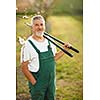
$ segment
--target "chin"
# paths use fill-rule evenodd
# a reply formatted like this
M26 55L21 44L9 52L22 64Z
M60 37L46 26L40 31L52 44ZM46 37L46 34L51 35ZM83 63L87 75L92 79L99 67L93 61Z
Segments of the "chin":
M35 35L38 37L42 37L44 35L40 34L42 35Z
M43 33L45 32L36 32L36 35L39 37L43 36Z

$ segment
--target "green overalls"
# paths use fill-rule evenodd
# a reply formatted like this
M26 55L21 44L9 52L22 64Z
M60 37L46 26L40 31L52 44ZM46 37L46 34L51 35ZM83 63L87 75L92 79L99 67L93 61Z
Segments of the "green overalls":
M50 42L48 40L48 51L44 52L40 52L37 48L32 42L30 39L29 41L38 54L39 58L39 71L37 72L31 72L34 77L35 77L36 81L37 81L35 85L32 85L29 81L29 86L30 92L32 99L33 100L55 100L55 71L56 73L55 68L55 62L52 50L50 46Z

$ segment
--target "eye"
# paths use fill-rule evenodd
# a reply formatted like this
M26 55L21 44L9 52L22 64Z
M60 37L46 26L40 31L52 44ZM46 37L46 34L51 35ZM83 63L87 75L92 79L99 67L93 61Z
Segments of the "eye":
M38 24L35 24L35 26L38 26Z
M42 22L40 25L43 26Z

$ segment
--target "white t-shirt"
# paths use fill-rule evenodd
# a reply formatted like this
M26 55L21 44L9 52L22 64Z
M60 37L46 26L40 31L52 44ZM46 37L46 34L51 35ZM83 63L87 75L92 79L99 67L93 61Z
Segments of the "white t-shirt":
M37 72L39 69L39 63L38 54L34 48L33 47L28 40L31 40L41 53L42 52L48 51L48 44L49 46L48 41L46 38L43 42L39 42L33 39L31 35L27 40L26 39L25 45L22 46L21 51L21 62L23 62L24 60L24 62L29 60L29 62L28 67L29 71L33 72ZM55 45L50 42L50 43L52 50L52 51L55 57L56 49Z

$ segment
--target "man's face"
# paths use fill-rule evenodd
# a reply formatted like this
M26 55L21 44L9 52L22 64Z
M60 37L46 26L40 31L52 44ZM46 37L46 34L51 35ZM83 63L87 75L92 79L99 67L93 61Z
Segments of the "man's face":
M32 30L34 34L38 36L42 36L45 30L45 24L43 20L41 19L38 19L34 20L34 22L32 26Z

